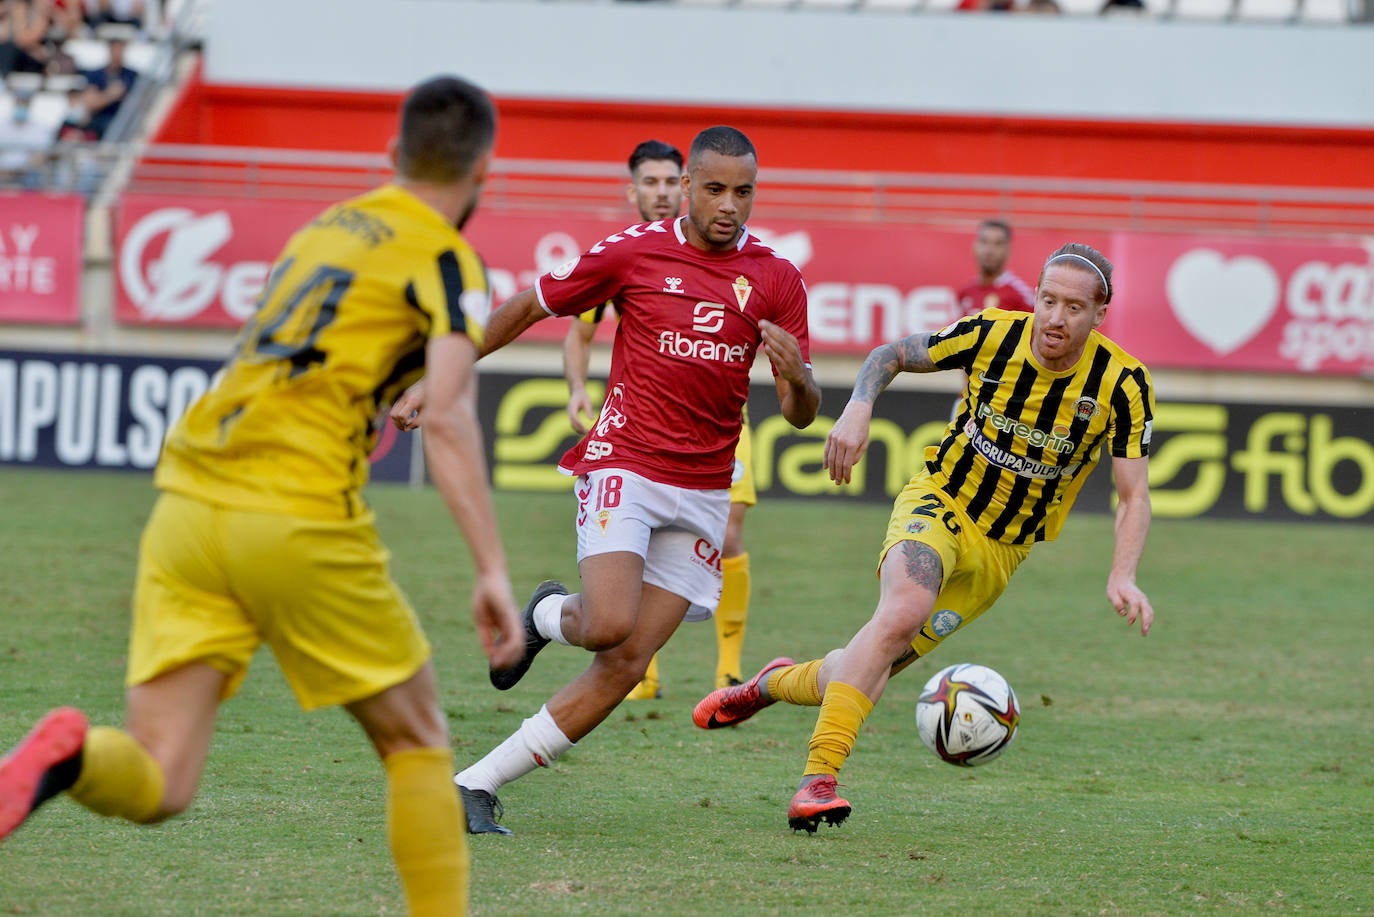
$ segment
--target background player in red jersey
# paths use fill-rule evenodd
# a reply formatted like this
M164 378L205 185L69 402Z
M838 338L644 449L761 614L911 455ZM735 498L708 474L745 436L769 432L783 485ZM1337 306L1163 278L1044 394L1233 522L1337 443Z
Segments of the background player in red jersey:
M760 351L770 359L783 415L798 429L812 423L821 397L808 363L807 296L797 268L750 234L745 224L752 207L757 174L757 154L745 134L722 125L700 132L691 146L684 186L689 202L686 218L637 224L609 237L506 302L490 319L484 353L501 347L535 322L550 315L572 315L613 298L620 312L605 403L595 426L560 460L560 468L576 476L578 559L583 589L578 595L551 581L537 588L525 610L526 655L514 668L491 671L492 682L504 691L520 680L538 651L550 641L582 647L595 654L588 669L565 686L497 748L457 776L472 833L511 833L497 822L497 789L539 766L547 766L601 723L640 680L650 659L685 619L705 618L720 598L722 546L729 507L729 490L752 364Z
M740 683L742 670L741 658L750 599L750 557L744 547L743 532L746 513L757 501L752 462L752 432L746 419L735 454L735 470L730 490L730 509L722 556L722 593L714 617L718 648L715 680L716 688ZM646 140L635 147L628 160L630 180L625 194L645 222L677 218L681 207L683 155L677 148L658 140ZM572 428L579 434L587 433L596 416L586 387L591 345L600 322L613 303L606 302L581 314L572 324L564 340L564 374L570 390L567 411ZM629 700L655 699L662 696L657 653L650 661L643 680L625 697Z
M957 300L962 315L969 316L988 308L1033 312L1034 293L1026 282L1006 268L1010 253L1012 230L1008 223L995 219L985 219L979 225L973 246L973 252L978 271L978 280L958 291Z

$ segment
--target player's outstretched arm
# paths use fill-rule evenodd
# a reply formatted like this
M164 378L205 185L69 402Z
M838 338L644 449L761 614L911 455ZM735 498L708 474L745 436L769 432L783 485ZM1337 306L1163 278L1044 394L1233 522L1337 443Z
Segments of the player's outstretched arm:
M927 346L928 332L921 332L872 350L860 370L849 401L827 438L824 454L824 464L832 481L838 484L849 484L852 470L867 449L873 403L899 372L932 372L939 368L931 360Z
M536 322L547 317L549 313L543 309L533 288L528 288L511 297L492 313L486 325L481 356L487 355L508 344Z
M1148 486L1148 458L1113 458L1113 466L1118 502L1115 520L1115 539L1112 565L1107 584L1107 595L1114 608L1132 625L1139 619L1142 636L1147 635L1154 619L1153 609L1147 597L1135 582L1138 566L1143 553L1151 519L1151 507Z
M769 358L777 374L776 382L781 412L795 428L802 429L810 425L819 410L821 392L812 372L803 359L800 346L794 335L772 322L760 320L762 350Z
M927 343L929 332L919 332L889 344L880 346L871 351L860 370L852 394L851 399L872 404L900 372L916 372L923 373L936 371L940 368L934 364L929 354Z
M589 369L591 343L598 327L596 323L575 319L564 340L563 351L564 375L569 387L569 399L566 409L573 430L580 435L586 433L595 414L586 387Z
M476 572L472 609L479 640L492 668L514 666L524 651L524 627L517 612L488 483L482 433L477 417L475 362L478 356L471 340L462 334L447 334L433 340L428 344L424 448L430 475L469 545Z

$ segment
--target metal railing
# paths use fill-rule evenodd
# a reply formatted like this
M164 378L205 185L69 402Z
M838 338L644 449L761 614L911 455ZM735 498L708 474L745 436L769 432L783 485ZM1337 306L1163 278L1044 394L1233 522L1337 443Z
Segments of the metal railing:
M1267 234L1374 234L1374 190L1029 177L775 169L761 169L760 214L776 219L963 225L992 215L1007 218L1019 226L1089 230L1226 231ZM389 164L381 155L165 145L143 147L129 176L128 191L330 200L376 186L390 176ZM625 180L623 164L546 160L496 160L483 197L483 207L536 212L576 212L614 217Z

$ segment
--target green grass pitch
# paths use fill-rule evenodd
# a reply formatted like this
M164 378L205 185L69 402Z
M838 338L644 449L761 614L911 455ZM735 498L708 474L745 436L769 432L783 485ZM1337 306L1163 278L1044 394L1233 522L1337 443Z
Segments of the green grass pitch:
M562 760L501 793L515 837L471 837L474 914L1110 914L1374 913L1374 651L1367 528L1197 521L1155 523L1140 578L1158 613L1148 639L1117 618L1104 598L1112 519L1080 513L1057 543L1037 547L997 608L889 685L840 780L855 811L846 824L810 835L788 831L784 812L804 760L815 711L778 706L737 729L706 733L692 727L689 711L713 679L714 628L686 624L661 655L665 698L627 704ZM100 819L59 798L0 846L0 915L401 914L403 906L384 840L382 771L358 729L342 712L301 713L266 653L258 657L242 693L223 708L199 799L183 817L148 829ZM120 723L128 601L140 529L154 494L146 475L0 470L0 747L8 748L48 707L73 702L101 723ZM843 642L868 617L877 593L872 570L887 508L816 501L771 502L754 509L745 528L755 579L745 658L751 668L780 653L810 659ZM502 739L587 661L582 651L550 646L521 685L506 695L489 688L466 605L470 572L461 540L434 492L377 485L370 494L399 579L427 623L461 767ZM912 718L917 693L931 671L957 661L983 662L1006 675L1022 701L1021 733L1009 751L987 767L963 770L938 762L921 744ZM575 580L571 496L500 494L497 503L518 596L547 576Z

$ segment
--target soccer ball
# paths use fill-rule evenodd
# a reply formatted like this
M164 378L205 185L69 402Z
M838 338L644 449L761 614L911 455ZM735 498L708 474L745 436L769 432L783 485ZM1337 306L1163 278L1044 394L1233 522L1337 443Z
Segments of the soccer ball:
M984 764L998 757L1015 737L1019 720L1019 711L1015 694L1006 680L993 669L977 664L964 663L948 666L932 676L923 689L916 707L917 726L923 742L942 760L960 766L974 766Z

